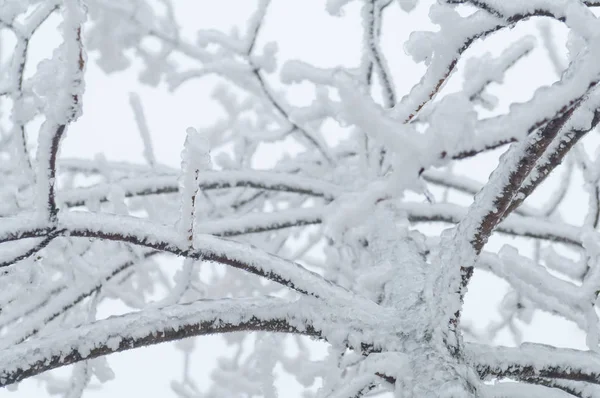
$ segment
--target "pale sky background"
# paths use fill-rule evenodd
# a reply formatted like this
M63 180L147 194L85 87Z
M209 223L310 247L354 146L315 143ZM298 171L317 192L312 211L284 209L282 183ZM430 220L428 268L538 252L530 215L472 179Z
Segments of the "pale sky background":
M105 75L93 61L98 55L91 52L87 68L83 115L70 129L62 147L61 157L93 158L97 153L102 153L110 160L124 160L143 163L142 146L129 104L129 92L140 94L150 128L158 161L178 168L186 127L209 126L223 112L210 96L218 79L210 77L190 81L173 93L168 93L164 84L155 89L138 84L139 60L134 62L135 67L120 73ZM356 66L360 55L362 29L359 21L360 1L355 1L345 8L344 18L334 17L326 13L324 0L273 0L257 44L258 49L268 41L275 41L279 47L278 67L287 59L298 59L323 67L342 65ZM84 397L175 397L169 386L172 379L179 379L183 354L168 343L109 356L108 360L117 378L103 385L100 391L89 390ZM389 61L399 96L404 95L423 73L425 67L417 65L404 54L403 44L413 30L437 30L427 19L428 1L409 14L403 13L395 3L387 9L384 20L382 46ZM193 38L196 30L213 28L228 30L233 26L244 27L245 21L255 8L255 2L247 0L174 0L178 19L186 38ZM541 46L506 75L505 86L492 85L491 91L501 99L501 112L506 112L508 101L524 101L531 97L536 87L553 82L557 78ZM465 319L476 319L476 326L483 327L498 316L494 306L501 300L508 287L505 283L479 271L470 287L465 308ZM524 333L525 340L584 349L584 335L572 324L537 311L532 324ZM201 388L206 388L214 356L227 348L218 337L197 338L195 357L192 365L195 378ZM517 38L525 34L539 35L534 20L475 44L465 55L470 56L487 51L497 54ZM61 18L55 16L44 25L32 41L31 61L28 72L32 73L38 60L49 57L59 38L56 28ZM465 174L484 182L496 163L494 156L488 156L484 162L481 158L459 162L455 167L457 174ZM562 213L566 221L579 224L585 214L587 199L582 193L568 199ZM35 397L46 396L33 378L21 383L17 392L0 389L0 398ZM305 84L286 88L290 103L303 104L312 97L312 85ZM458 90L462 80L462 61L443 93ZM265 151L256 167L267 167L277 160L272 150ZM298 387L282 384L281 397L299 396ZM566 35L565 27L552 23L553 28L562 49ZM492 239L487 247L492 250L512 240L504 237ZM511 345L512 341L507 334L502 334L496 343ZM277 80L278 72L268 76L273 87L281 87ZM543 190L537 197L542 197L549 191ZM28 131L36 133L33 123Z

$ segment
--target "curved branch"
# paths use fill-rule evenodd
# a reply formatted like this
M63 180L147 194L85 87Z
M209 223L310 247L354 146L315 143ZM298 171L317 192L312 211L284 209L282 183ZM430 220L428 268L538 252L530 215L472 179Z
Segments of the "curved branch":
M281 258L248 245L208 235L197 234L192 250L188 248L188 242L182 242L175 231L166 227L161 227L147 221L131 217L75 212L62 214L59 227L67 235L77 237L98 238L126 242L154 249L168 252L180 256L225 264L265 278L294 290L302 294L323 298L330 298L338 300L342 297L359 305L367 302L354 294L296 263Z
M56 224L58 211L55 195L56 183L56 164L60 144L68 126L77 119L81 110L81 103L83 91L83 75L85 67L85 55L81 33L81 27L83 22L78 5L74 3L63 7L64 21L62 25L64 46L72 49L65 52L60 60L65 71L65 75L60 83L62 92L56 93L56 97L47 99L52 102L57 102L53 111L46 110L45 121L40 130L38 139L36 179L37 209L52 225Z
M28 60L29 47L32 36L38 29L54 12L58 7L57 1L49 1L36 9L27 19L24 25L19 24L18 27L11 23L0 21L1 24L12 30L16 37L16 43L13 52L13 60L8 74L13 81L10 89L6 90L3 94L10 94L13 102L13 115L15 106L23 100L24 96L23 84L25 67ZM23 158L28 173L32 173L33 169L27 145L25 122L19 117L15 117L16 139L19 140L20 154Z
M65 330L5 349L0 356L0 388L9 385L49 370L105 355L140 347L202 335L246 331L260 331L284 333L296 333L321 338L321 332L312 326L313 321L309 318L298 316L298 311L293 311L298 304L275 298L262 298L260 299L238 299L204 300L186 304L180 304L158 309L148 309L135 313L105 319L69 330ZM320 313L315 310L311 314Z
M394 109L395 116L405 122L410 122L427 103L434 99L454 70L460 57L477 39L481 39L504 28L511 27L520 22L536 16L552 18L565 23L566 17L565 13L558 14L554 10L524 6L522 10L511 10L503 13L496 9L485 1L477 0L446 0L447 3L471 3L476 2L480 8L485 7L485 11L479 11L470 17L463 19L464 26L460 28L469 34L463 37L462 42L456 41L456 47L452 49L445 47L443 54L436 54L422 79L411 89L410 93L401 100Z

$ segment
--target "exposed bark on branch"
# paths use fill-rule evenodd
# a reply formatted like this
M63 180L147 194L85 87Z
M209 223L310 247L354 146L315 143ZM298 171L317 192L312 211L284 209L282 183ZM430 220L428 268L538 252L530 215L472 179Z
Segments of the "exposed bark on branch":
M148 310L111 318L76 328L67 332L61 332L23 343L1 356L0 363L0 388L9 385L49 370L105 355L145 346L201 335L247 331L263 331L283 333L297 333L320 338L320 332L311 326L310 320L298 318L292 321L289 316L285 317L294 304L276 299L257 299L232 300L209 300L171 306L160 309Z

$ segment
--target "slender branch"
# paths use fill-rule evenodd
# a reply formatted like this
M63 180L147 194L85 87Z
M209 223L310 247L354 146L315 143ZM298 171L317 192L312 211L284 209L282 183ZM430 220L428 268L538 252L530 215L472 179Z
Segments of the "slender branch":
M343 187L321 180L284 173L278 173L263 171L230 171L204 172L200 174L198 180L200 189L204 191L231 188L248 188L295 193L324 198L328 200L332 200L344 191ZM150 195L179 193L179 188L176 176L152 176L123 179L110 184L101 184L87 188L79 188L59 193L59 200L68 207L84 206L87 201L96 201L105 202L113 186L119 186L124 192L125 197L145 196Z
M273 107L287 122L291 127L291 131L297 131L317 149L329 164L333 164L333 160L324 146L304 128L292 120L289 114L273 94L269 88L265 80L260 72L260 68L255 65L250 56L255 46L256 41L262 27L267 8L265 5L263 10L259 10L259 17L254 26L251 28L249 44L247 47L245 56L248 58L248 62L253 66L252 74L257 82L264 96Z
M11 94L13 104L13 115L16 107L23 99L24 95L23 84L25 67L27 63L29 46L31 38L38 29L54 12L58 7L57 1L50 1L38 7L26 21L24 29L21 25L19 28L10 23L4 22L0 22L13 31L17 39L16 43L10 72L15 81L13 87L4 94ZM21 120L16 120L17 138L20 142L21 152L27 168L30 172L33 170L27 144L25 125L25 121Z
M505 16L498 10L497 10L491 5L485 1L481 0L444 0L450 4L467 4L467 3L486 11L492 14L501 17ZM589 7L600 7L600 1L594 0L584 0L580 2ZM541 13L541 10L537 11Z
M445 0L449 4L470 4L485 11L494 16L500 18L504 18L503 14L492 6L488 4L483 1L475 0Z
M16 255L8 259L3 259L0 262L0 268L6 267L11 265L17 262L28 258L34 255L47 246L58 234L51 232L34 245L27 250Z
M268 213L252 213L231 219L218 219L204 222L196 226L198 233L206 233L218 236L233 236L277 230L292 227L321 224L324 212L322 208L301 208Z
M81 96L83 88L82 82L85 63L85 57L81 34L81 17L78 13L80 5L75 2L71 4L65 4L64 11L64 21L63 30L65 54L61 60L65 69L65 76L61 82L65 87L60 88L65 92L57 93L55 98L50 98L49 101L57 101L57 110L47 111L46 120L40 131L37 156L38 163L37 178L37 192L39 203L37 210L52 224L56 224L58 211L55 196L56 174L56 162L61 141L69 124L77 118L81 108ZM76 53L72 52L73 47L77 49Z
M365 3L367 17L366 22L365 33L368 53L372 63L369 65L376 65L383 89L384 105L387 108L392 108L396 102L396 96L393 83L385 60L382 54L379 44L380 29L383 9L378 0L371 0Z
M316 148L323 157L329 164L333 164L334 162L326 148L310 133L303 127L292 120L289 114L271 92L258 68L253 68L253 74L257 81L265 97L272 105L277 112L288 122L291 127L291 131L298 131L306 140L310 142L312 146Z
M124 261L98 276L93 281L59 290L55 288L51 291L52 296L35 307L22 314L24 319L16 330L3 336L0 346L6 348L19 344L38 333L40 325L46 325L65 313L88 297L97 292L107 283L133 266L139 263L138 261ZM149 251L144 254L142 258L145 259L160 253L156 251ZM4 324L11 321L11 318L3 321Z
M499 140L487 145L477 148L467 150L463 150L453 154L451 156L452 159L457 160L466 159L477 155L486 152L497 149L501 147L518 141L515 137L503 140ZM448 154L442 154L442 158L446 157Z
M141 100L138 94L131 92L129 96L129 100L139 132L144 147L143 154L145 159L150 166L154 168L156 164L156 159L149 129Z

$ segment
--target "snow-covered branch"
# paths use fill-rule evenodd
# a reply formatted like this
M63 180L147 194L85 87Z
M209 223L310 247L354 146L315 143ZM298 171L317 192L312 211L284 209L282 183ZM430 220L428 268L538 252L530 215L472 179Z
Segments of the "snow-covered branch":
M82 97L84 89L83 77L86 56L84 51L81 33L82 25L85 20L83 7L78 0L66 0L63 5L62 10L64 15L63 28L63 35L64 43L56 51L53 59L42 64L38 69L36 79L38 83L34 89L40 97L47 99L48 103L44 112L46 119L40 130L36 160L37 164L36 178L38 201L37 207L41 217L45 218L52 223L56 223L58 210L55 197L56 173L56 165L60 143L68 125L78 117L81 112L82 103Z
M139 312L97 321L71 330L34 339L12 348L5 350L0 361L0 386L6 386L46 371L100 356L154 344L207 334L247 331L266 331L284 333L299 333L311 336L320 337L320 332L312 327L309 319L294 316L294 303L272 298L260 298L256 299L245 299L205 300L155 309L147 309Z
M512 377L516 378L539 377L589 382L595 384L600 384L600 356L596 353L591 352L560 348L538 344L525 344L518 348L500 347L492 347L470 344L465 349L469 360L473 363L482 378L507 378Z
M231 188L250 188L295 193L317 197L323 197L330 200L336 197L345 188L320 180L287 173L280 173L264 171L231 171L207 171L198 175L198 188L204 191ZM108 184L100 184L92 187L75 189L58 193L59 201L70 207L81 206L94 201L102 202L106 201L109 193L115 186L122 190L126 197L176 193L180 191L177 182L177 176L160 176L128 178Z

